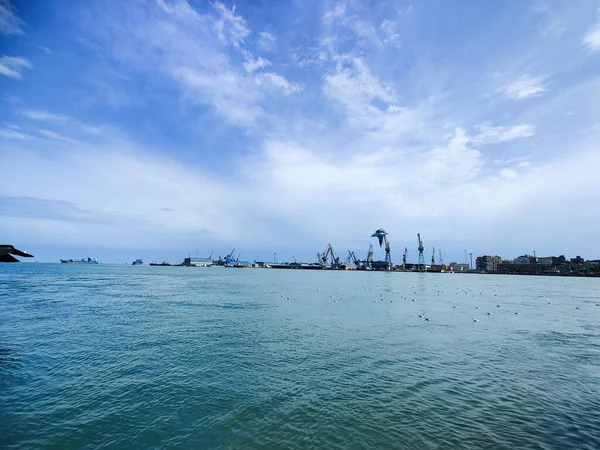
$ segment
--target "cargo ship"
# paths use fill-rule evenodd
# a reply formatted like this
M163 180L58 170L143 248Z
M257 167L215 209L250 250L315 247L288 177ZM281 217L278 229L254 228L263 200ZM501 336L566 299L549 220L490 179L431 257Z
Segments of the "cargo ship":
M66 264L99 264L99 263L97 259L88 257L86 260L85 258L79 259L60 259L60 262Z
M143 265L143 260L139 258L135 260L132 264L133 265Z

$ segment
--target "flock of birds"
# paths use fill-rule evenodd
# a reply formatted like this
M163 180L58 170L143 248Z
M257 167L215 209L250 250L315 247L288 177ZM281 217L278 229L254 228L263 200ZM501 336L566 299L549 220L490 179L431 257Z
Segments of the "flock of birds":
M382 286L387 292L389 302L393 304L394 298L409 301L416 302L419 295L416 286L411 286L412 290L412 296L408 291L404 291L402 296L399 292L391 291L389 285ZM470 288L457 287L454 295L460 295L474 297L478 297L477 292ZM333 293L328 297L336 304L340 298L340 294L339 289L334 289ZM479 296L485 296L489 295L494 297L498 297L497 289L492 289L491 294L483 291L479 291ZM377 284L373 287L369 287L364 284L360 286L367 292L383 288ZM373 299L373 303L386 302L386 294L380 293L378 298ZM418 317L428 322L432 319L423 312L418 314ZM447 293L442 290L436 290L432 293L436 296L441 296ZM451 300L452 309L460 307L456 300ZM281 294L280 297L291 301L291 297ZM485 315L488 316L493 316L492 310L488 310ZM423 292L427 290L425 286L421 286L420 289ZM473 318L472 322L479 322L479 318ZM496 308L502 308L501 304L496 303ZM316 293L321 293L321 289L316 289ZM480 306L475 306L476 310L481 310ZM519 315L519 311L513 311L515 315ZM575 309L579 310L581 306L575 306ZM596 307L600 307L600 303L596 303ZM551 300L546 303L552 305Z

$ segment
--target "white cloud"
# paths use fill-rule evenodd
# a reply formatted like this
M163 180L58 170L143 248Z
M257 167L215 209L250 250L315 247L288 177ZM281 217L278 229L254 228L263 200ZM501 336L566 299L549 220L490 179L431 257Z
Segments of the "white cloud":
M567 28L562 21L556 19L552 19L546 27L542 32L542 37L545 37L551 35L556 38L560 38L567 30Z
M301 86L297 84L290 82L280 75L270 72L258 74L255 79L259 85L263 85L270 86L275 89L280 90L285 94L289 94L294 93L301 91Z
M335 73L325 76L323 88L325 94L343 108L345 114L354 124L367 129L379 128L384 125L383 122L401 110L394 105L396 99L392 88L382 83L371 71L365 61L358 57L348 58L348 67L338 66Z
M585 35L583 40L583 44L588 50L593 51L600 51L600 23L598 23L588 31Z
M259 69L265 68L266 67L271 65L273 64L269 61L259 56L257 59L252 58L243 63L243 66L246 71L251 73Z
M21 29L23 23L17 15L15 8L11 5L10 0L0 0L0 33L9 34L20 35L24 34L22 28Z
M69 118L65 116L38 110L25 109L18 111L18 114L22 116L33 120L37 120L47 122L62 124L69 122Z
M21 73L24 69L32 67L31 63L25 58L19 57L13 57L4 55L0 57L0 75L4 75L13 78L17 79L21 79L22 75Z
M95 135L100 133L101 129L98 127L88 125L73 119L67 116L39 110L27 109L17 111L17 114L28 119L60 125L64 127L70 125L72 125L87 134Z
M40 129L39 128L38 133L46 137L51 139L69 143L73 143L77 142L75 140L62 135L56 132L49 130L44 129Z
M331 23L343 17L346 13L346 9L347 5L345 1L336 4L332 9L327 11L323 14L322 18L325 23Z
M219 16L214 25L222 42L238 47L245 42L245 39L250 35L250 30L246 25L245 20L240 16L235 14L236 7L235 5L229 10L223 3L216 1L212 4Z
M259 33L259 37L257 43L259 47L263 50L268 51L273 51L275 47L276 39L271 33L263 31Z
M209 105L223 118L233 125L253 128L270 117L270 108L277 96L299 91L299 85L286 79L273 68L270 75L263 74L258 70L274 65L264 57L255 57L244 45L251 33L243 17L238 14L235 6L230 9L218 1L212 4L216 13L202 15L184 1L174 6L170 3L158 10L151 2L135 10L133 25L129 22L120 22L115 15L96 17L90 27L111 54L125 68L149 77L166 77L175 82L181 93L181 99L191 105ZM238 57L237 52L243 56L243 61Z
M547 89L544 83L547 77L543 76L533 77L527 76L523 76L508 84L504 89L505 97L515 100L519 100L532 97L536 97L542 95Z
M1 129L0 130L0 136L7 139L26 140L36 139L36 138L27 134L17 131L16 130L20 128L8 127L7 128Z
M529 137L535 135L535 127L527 124L523 124L511 127L505 127L497 126L497 127L486 125L479 125L475 127L479 132L479 134L473 137L473 142L482 144L489 143L499 143L511 141L518 138L525 137Z
M333 99L346 106L350 109L362 109L362 104L370 102L374 100L381 100L382 102L389 103L394 101L394 95L390 86L385 86L372 72L362 58L350 58L350 67L345 68L341 68L334 74L325 76L325 85L326 93Z
M381 28L386 36L384 40L384 44L394 44L398 46L401 45L402 38L401 34L397 32L397 23L386 18L381 24Z
M518 177L518 173L514 170L509 168L505 168L501 170L500 169L499 174L500 176L505 179L513 179Z

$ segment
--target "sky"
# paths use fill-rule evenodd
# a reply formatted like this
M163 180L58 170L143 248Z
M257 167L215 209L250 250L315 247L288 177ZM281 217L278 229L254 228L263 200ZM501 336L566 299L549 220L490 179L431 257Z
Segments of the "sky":
M463 262L465 250L476 255L497 254L509 259L524 254L600 257L600 6L597 1L482 2L471 0L391 1L222 1L179 0L115 1L0 0L0 240L33 253L40 262L92 256L107 262L168 259L175 263L189 254L224 256L234 247L243 259L313 261L329 242L342 258L350 248L364 259L375 229L386 228L396 263L407 246L409 261L417 261L417 233L421 233L428 262L434 245L445 261ZM383 251L376 245L376 259L383 258Z

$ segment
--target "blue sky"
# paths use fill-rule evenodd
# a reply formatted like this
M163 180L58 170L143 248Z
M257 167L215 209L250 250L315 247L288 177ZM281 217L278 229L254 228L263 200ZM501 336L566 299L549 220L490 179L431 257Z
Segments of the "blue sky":
M600 257L600 11L597 1L557 2L401 1L262 1L241 3L169 0L60 2L0 0L0 211L2 240L27 249L46 262L63 257L96 256L107 262L168 258L175 261L191 252L224 254L235 246L245 258L311 259L330 242L341 255L349 249L365 254L373 231L382 226L389 231L395 260L400 262L402 249L409 246L409 260L416 260L416 232L421 232L429 255L432 244L443 251L445 262L464 259L464 251L510 257L535 251L539 255Z

